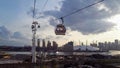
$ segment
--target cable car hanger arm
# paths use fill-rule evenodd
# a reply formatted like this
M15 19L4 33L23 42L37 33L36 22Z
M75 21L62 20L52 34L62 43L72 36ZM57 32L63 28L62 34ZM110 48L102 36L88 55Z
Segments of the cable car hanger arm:
M62 22L63 25L64 23L63 17L60 18Z

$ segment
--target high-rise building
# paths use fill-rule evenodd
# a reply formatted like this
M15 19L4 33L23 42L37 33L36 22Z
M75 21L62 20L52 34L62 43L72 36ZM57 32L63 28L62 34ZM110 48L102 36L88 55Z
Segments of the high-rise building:
M73 42L71 41L72 42L68 42L68 43L64 45L63 49L65 50L63 51L70 51L68 52L73 51Z
M97 47L97 44L96 43L92 43L91 45L90 43L90 46Z
M46 47L44 38L42 41L42 50L45 51Z
M101 49L99 50L106 50L104 51L113 50L119 50L120 49L120 45L118 40L117 39L113 42L111 42L99 43L99 46L97 46Z
M119 42L116 38L115 43L116 46L117 44L118 46Z
M99 46L98 45L99 49L100 50L102 51L104 47L104 43L99 42L98 44Z
M52 48L51 43L52 42L48 41L47 46L47 50L51 50Z
M40 39L37 39L37 46L40 47Z
M53 50L55 50L56 51L58 47L58 45L54 40L53 43Z
M81 45L83 46L84 44L82 41Z

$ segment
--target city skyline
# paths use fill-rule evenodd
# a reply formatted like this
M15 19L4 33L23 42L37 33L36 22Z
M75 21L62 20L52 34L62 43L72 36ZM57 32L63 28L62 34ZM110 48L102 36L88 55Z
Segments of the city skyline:
M42 8L45 2L45 0L37 0L36 6L36 10L40 13L38 13L39 19L35 19L40 23L40 29L38 29L37 34L37 38L44 39L48 40L55 41L60 45L62 45L69 41L76 41L76 44L79 44L79 40L85 43L86 41L87 40L88 40L88 44L94 40L96 40L100 42L111 41L112 41L115 39L119 39L120 37L120 19L119 21L120 15L120 10L119 5L120 1L116 0L115 1L111 0L107 1L108 0L104 1L103 2L91 7L72 15L68 17L64 18L64 23L67 29L67 32L65 36L56 36L54 32L55 28L55 27L59 22L59 20L55 20L55 19L65 15L74 11L81 8L100 0L93 1L95 0L89 0L91 1L86 0L80 1L82 0L50 0L52 1L48 0L48 1L44 9L42 11ZM33 8L33 0L10 0L12 1L5 0L1 0L0 3L0 41L0 45L4 44L7 45L7 44L12 45L31 45L32 33L31 29L32 19L30 12L32 6Z
M61 51L66 52L79 51L77 52L86 51L105 51L116 50L120 50L120 40L115 39L113 42L108 42L110 41L106 42L108 41L104 42L93 42L89 45L82 43L78 45L75 45L73 41L70 41L61 46L58 46L57 42L55 41L45 41L44 39L40 41L38 38L37 46L36 47L36 51L40 51L51 52ZM31 51L31 46L11 46L4 45L0 46L1 49L7 51L7 50L10 51L15 51L13 50L20 51L24 50L27 51Z

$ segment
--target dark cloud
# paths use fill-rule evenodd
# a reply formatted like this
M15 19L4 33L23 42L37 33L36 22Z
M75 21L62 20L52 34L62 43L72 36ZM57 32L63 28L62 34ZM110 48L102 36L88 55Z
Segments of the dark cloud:
M5 39L7 40L0 40L0 45L4 45L11 46L20 46L29 45L24 42L17 41L13 40L9 40Z
M25 39L25 37L19 32L14 32L13 36L12 37L12 38L19 39Z
M83 34L96 34L108 31L112 29L112 28L116 25L110 22L105 21L104 19L108 18L114 15L119 13L120 12L120 8L119 5L120 7L119 3L120 5L120 0L106 0L103 2L88 8L79 12L64 18L65 24L65 25L69 27L73 30L76 30L82 33ZM101 1L99 0L63 0L62 2L61 0L62 4L61 8L58 12L58 10L53 10L44 12L44 15L47 16L52 16L56 18L58 18L67 14L75 11L79 9L89 5L98 1ZM53 25L55 25L56 21L51 18L50 20L50 24Z
M19 32L15 32L13 33L4 26L0 26L0 45L23 45L27 44L28 40L29 41L26 37L22 36L24 35Z
M9 39L11 35L11 32L4 26L0 26L0 38L5 39Z

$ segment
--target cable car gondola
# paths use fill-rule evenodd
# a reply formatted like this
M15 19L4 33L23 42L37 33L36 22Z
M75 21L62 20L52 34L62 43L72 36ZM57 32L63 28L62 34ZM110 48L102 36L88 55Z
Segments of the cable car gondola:
M63 18L59 18L62 20L62 24L58 24L56 27L55 32L56 35L65 35L66 31L66 29L64 25L63 24Z

